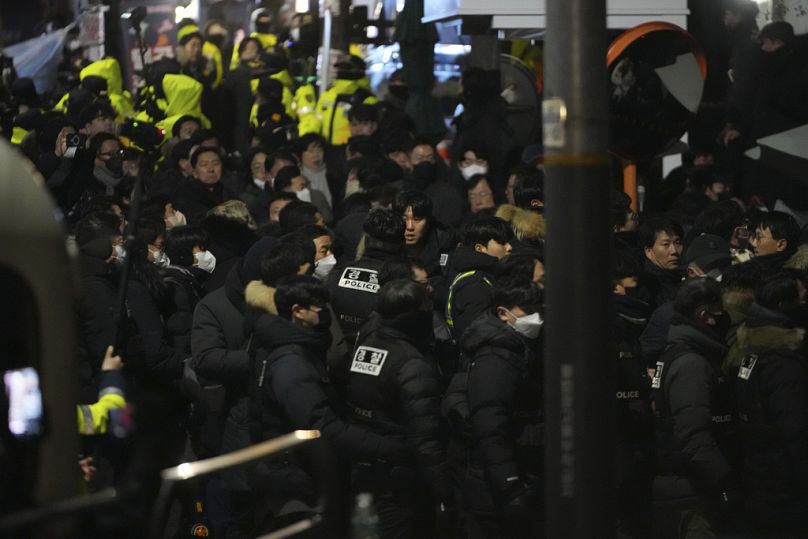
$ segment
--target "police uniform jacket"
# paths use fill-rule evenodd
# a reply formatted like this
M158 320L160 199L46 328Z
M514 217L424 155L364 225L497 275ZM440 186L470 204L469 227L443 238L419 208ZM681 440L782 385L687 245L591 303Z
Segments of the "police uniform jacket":
M498 258L474 250L473 248L462 245L455 250L449 261L451 268L450 279L451 285L446 310L447 323L455 340L459 341L467 328L481 315L491 307L492 297L493 271L498 261Z
M347 400L355 418L382 436L403 436L408 450L407 458L395 460L392 464L416 467L438 501L448 499L448 488L445 464L445 440L440 418L441 383L434 362L423 355L429 344L432 331L431 316L425 312L385 321L375 313L361 329L353 354L346 392Z
M380 287L378 279L378 274L385 260L393 256L402 255L400 251L387 251L369 248L361 259L341 262L330 272L328 284L333 309L337 316L347 343L352 347L359 329L375 308L376 302L376 295Z
M750 508L753 512L765 514L781 523L799 523L803 532L808 531L808 393L805 388L808 377L805 362L805 330L796 327L783 315L754 304L749 309L747 321L739 327L737 334L739 347L743 357L736 384L739 418L744 440L744 479Z
M707 328L697 327L685 317L677 313L673 318L668 339L669 347L658 362L652 386L655 391L658 470L658 475L677 476L688 480L690 494L715 495L721 491L737 470L738 442L735 426L735 405L730 384L721 371L721 363L727 349L719 336ZM655 497L664 497L666 492L655 492Z

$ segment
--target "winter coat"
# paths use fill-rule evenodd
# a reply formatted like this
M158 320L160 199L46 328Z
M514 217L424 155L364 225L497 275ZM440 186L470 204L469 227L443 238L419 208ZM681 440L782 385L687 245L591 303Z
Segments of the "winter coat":
M194 312L191 335L192 365L202 385L206 386L213 410L208 422L200 436L200 441L206 454L213 455L245 447L250 443L248 430L249 412L248 385L250 364L246 344L248 335L244 326L244 286L235 267L231 271L224 286L207 295L198 303Z
M429 277L434 277L441 276L447 268L449 254L457 247L457 239L452 230L433 225L428 232L426 237L423 242L411 249L408 248L408 254L423 263Z
M211 187L203 184L193 177L188 177L177 187L172 200L174 207L183 213L186 217L188 224L200 225L209 210L225 201L238 198L238 191L236 187L224 184L224 174L221 181Z
M471 436L470 466L484 471L491 497L501 501L509 496L530 478L543 475L544 429L543 408L542 368L530 344L512 328L490 313L471 324L461 342L463 353L471 362L466 389L470 414Z
M492 298L493 272L498 260L497 258L474 250L473 248L461 245L455 251L450 260L451 270L454 274L446 307L446 315L447 323L455 340L459 341L466 330L480 315L491 307Z
M433 214L438 222L443 226L447 228L457 227L468 213L468 203L466 194L461 187L449 180L440 177L435 179L422 190L431 198L433 206Z
M747 320L737 331L738 345L743 357L736 383L739 416L743 433L745 454L744 481L749 509L763 529L776 529L801 530L803 537L808 531L808 403L805 330L794 327L784 315L755 304L750 308Z
M644 264L643 271L641 277L641 285L645 287L649 295L649 302L653 308L658 307L664 303L673 299L681 282L682 274L677 270L665 270L660 268L647 259Z
M191 331L193 323L193 315L197 304L204 295L205 291L194 272L202 271L197 269L181 267L172 265L162 271L163 281L169 287L174 308L173 312L167 317L165 325L175 352L183 358L191 357Z
M390 320L381 319L376 313L362 327L358 337L349 371L346 400L355 420L383 437L404 438L408 454L390 461L391 466L409 466L430 488L437 501L448 499L448 480L445 465L445 438L442 432L440 417L441 383L434 363L423 356L432 335L431 319L427 313L404 316Z
M679 314L675 314L671 324L668 340L669 347L658 363L652 385L656 392L658 476L674 476L686 481L677 483L684 493L655 488L655 500L698 495L708 498L717 496L737 472L739 447L735 427L735 407L730 384L721 371L721 363L727 348L715 333L706 328L696 327L694 323Z
M119 276L115 267L104 260L92 257L81 253L78 259L80 274L80 294L78 300L78 316L80 335L80 359L79 366L80 402L95 402L98 377L106 349L109 345L114 344L115 334L114 316L117 302Z
M204 285L205 289L209 292L223 286L231 269L238 266L239 262L258 238L254 230L250 229L246 224L229 218L216 215L207 215L202 222L202 227L208 235L208 250L212 252L216 258L216 267Z

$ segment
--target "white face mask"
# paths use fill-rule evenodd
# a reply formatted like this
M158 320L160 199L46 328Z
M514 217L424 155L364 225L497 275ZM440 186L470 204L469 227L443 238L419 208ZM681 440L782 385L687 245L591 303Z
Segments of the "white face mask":
M176 226L183 226L187 224L186 218L182 212L175 210L174 215L165 219L167 231Z
M302 201L307 202L311 202L311 193L310 188L306 187L296 193L297 198Z
M335 266L337 262L336 257L332 254L320 260L315 262L314 276L322 281L326 281L331 271Z
M114 250L113 254L114 262L120 265L125 261L127 254L125 248L121 245L117 244L113 246Z
M488 171L487 167L477 164L473 164L461 169L461 172L464 178L467 180L471 179L474 175L480 174L485 175Z
M299 41L300 39L300 28L298 27L299 28L294 28L290 29L290 37L292 41Z
M152 251L153 262L157 267L162 269L167 268L170 264L170 259L163 250L158 250L156 251Z
M358 180L351 179L346 181L346 196L353 194L361 190L360 184Z
M516 319L512 326L516 332L528 339L536 339L539 335L543 322L542 318L538 312L520 317L516 317L513 313L506 309L506 312Z
M214 254L209 251L201 251L194 254L194 257L196 262L195 266L204 271L208 273L212 273L215 269L216 265L216 258Z

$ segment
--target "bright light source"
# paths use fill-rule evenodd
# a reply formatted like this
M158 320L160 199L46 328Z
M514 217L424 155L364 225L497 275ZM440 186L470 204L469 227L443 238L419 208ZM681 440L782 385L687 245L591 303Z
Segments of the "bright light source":
M309 11L309 0L295 0L295 11L298 13L305 13Z
M186 7L178 6L175 9L175 22L179 22L181 20L185 18L189 18L194 20L198 20L200 12L199 0L191 0Z
M405 0L396 0L396 11L400 13L401 12L403 11L405 4Z
M366 30L366 34L368 39L373 39L377 38L379 34L378 27L374 26L368 26Z

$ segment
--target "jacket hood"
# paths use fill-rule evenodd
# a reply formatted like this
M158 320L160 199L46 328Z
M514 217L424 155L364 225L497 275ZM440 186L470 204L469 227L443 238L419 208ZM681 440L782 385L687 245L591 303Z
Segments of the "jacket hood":
M123 91L121 71L120 65L117 59L113 58L106 58L92 63L81 70L79 79L83 79L88 76L99 76L104 78L107 82L107 89L109 94L121 94Z
M473 248L461 245L455 251L451 258L451 265L454 270L458 272L464 272L474 270L482 270L488 272L492 271L495 266L498 262L497 258L484 253L475 251Z
M260 280L249 282L244 291L244 295L246 304L259 309L271 315L277 315L278 313L274 298L276 289L266 285Z
M743 353L778 349L785 350L798 350L802 347L805 337L805 330L801 328L796 328L787 315L753 303L748 309L746 321L737 329L737 343Z
M799 246L795 254L788 260L784 266L788 268L793 268L803 270L808 270L808 244L804 244Z
M537 240L544 239L546 227L544 217L540 214L536 212L523 209L513 205L506 204L499 207L495 215L510 223L516 238L520 240Z
M271 78L275 79L282 83L286 88L290 89L290 90L294 88L294 82L288 70L284 69L279 72L275 74L271 75Z
M362 85L360 83L361 79L359 80L340 79L336 79L332 88L336 94L352 94L361 88L367 89Z
M691 321L682 315L674 312L668 334L668 345L681 344L686 344L707 355L709 359L722 359L728 348L720 339L718 335L707 328L702 328L698 327Z
M472 357L481 347L490 346L506 349L511 352L518 355L524 354L526 347L525 343L516 331L491 313L486 313L472 324L464 334L461 340L461 349L468 357Z
M626 295L613 294L613 303L616 314L631 324L646 324L651 314L651 310L649 304L639 299Z
M81 274L84 277L103 277L115 281L118 277L118 271L113 265L106 262L106 260L80 253L78 257L78 262Z
M165 116L169 117L177 115L191 115L201 119L202 116L201 103L201 99L203 91L203 84L188 76L179 74L166 74L163 80L163 88L168 105L165 111Z
M330 344L331 335L327 328L323 331L313 328L308 328L294 324L290 321L275 315L262 314L255 319L253 326L253 331L260 340L260 345L271 351L271 350L280 346L292 344L300 345L310 349L319 354L325 359L325 354Z
M238 264L236 264L228 273L225 279L224 287L225 293L229 301L236 307L239 312L244 313L246 309L244 289L245 290L244 284L240 278L238 270Z

